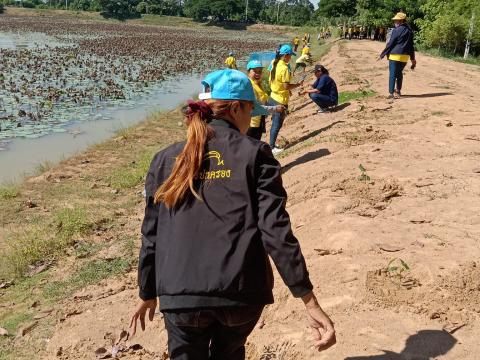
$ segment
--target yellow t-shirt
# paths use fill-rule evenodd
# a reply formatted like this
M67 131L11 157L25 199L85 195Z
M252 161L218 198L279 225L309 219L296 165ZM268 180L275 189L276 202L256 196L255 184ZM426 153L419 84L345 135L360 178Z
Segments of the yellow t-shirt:
M310 53L310 48L307 46L305 46L302 50L302 55L305 55Z
M229 67L227 68L233 69L237 69L236 63L236 59L232 56L230 56L225 60L225 64Z
M255 94L256 100L262 104L266 104L267 101L269 96L268 95L259 84L257 84L254 80L250 79ZM250 127L256 128L260 127L261 123L261 116L251 117Z
M296 45L300 44L299 43L299 39L297 38L296 38L293 40L293 44Z
M400 54L390 54L388 58L390 60L397 61L401 62L408 63L409 59L410 59L410 55Z
M291 75L290 70L288 64L284 60L280 59L277 64L276 68L275 77L273 80L270 72L270 78L271 98L279 103L284 105L288 105L289 97L289 90L284 89L283 83L290 83L291 79ZM272 66L273 68L273 61Z
M296 64L306 64L307 60L308 60L309 56L308 54L305 54L301 56L296 60Z

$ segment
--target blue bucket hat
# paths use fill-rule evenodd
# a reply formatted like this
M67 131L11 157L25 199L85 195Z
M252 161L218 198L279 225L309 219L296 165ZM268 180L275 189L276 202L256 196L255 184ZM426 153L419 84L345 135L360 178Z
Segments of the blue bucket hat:
M250 60L247 64L247 70L249 70L257 68L263 68L263 67L262 63L258 60Z
M283 44L280 48L279 50L279 54L282 55L292 55L296 56L296 54L293 50L291 45L287 44Z
M225 69L223 70L218 70L208 74L201 83L204 87L204 92L199 95L199 99L203 100L207 99L230 100L244 100L254 102L254 106L251 116L268 115L268 111L259 103L257 102L250 79L241 71L230 69ZM207 92L207 87L209 88L209 92Z

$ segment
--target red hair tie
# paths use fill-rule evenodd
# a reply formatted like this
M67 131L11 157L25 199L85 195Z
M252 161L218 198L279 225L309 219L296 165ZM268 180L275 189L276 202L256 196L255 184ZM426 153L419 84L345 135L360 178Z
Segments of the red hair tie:
M212 118L213 113L211 109L208 104L204 101L203 100L199 101L188 100L187 103L187 107L185 113L189 120L191 120L194 114L199 114L202 121L206 121L207 122L211 120Z

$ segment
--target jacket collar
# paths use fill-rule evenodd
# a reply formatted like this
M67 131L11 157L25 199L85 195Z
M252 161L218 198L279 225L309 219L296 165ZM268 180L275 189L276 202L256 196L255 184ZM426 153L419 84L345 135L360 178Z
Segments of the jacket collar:
M210 121L209 125L221 127L225 127L238 131L240 130L234 125L228 121L223 119L214 119Z

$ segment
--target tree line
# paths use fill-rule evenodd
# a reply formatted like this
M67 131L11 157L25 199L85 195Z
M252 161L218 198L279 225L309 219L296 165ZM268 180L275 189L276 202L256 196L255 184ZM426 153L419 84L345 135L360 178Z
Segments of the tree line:
M296 26L311 26L319 29L327 27L358 26L373 28L392 26L391 16L400 10L408 14L408 21L415 31L417 44L426 48L435 49L439 52L455 55L462 55L468 43L471 54L480 55L480 0L321 0L317 9L307 0L44 0L22 0L21 5L25 7L43 7L64 8L68 6L69 10L100 11L104 17L124 20L130 18L139 17L143 14L151 14L190 17L197 21L222 22L259 22L273 24ZM18 0L0 0L0 4L19 5Z

